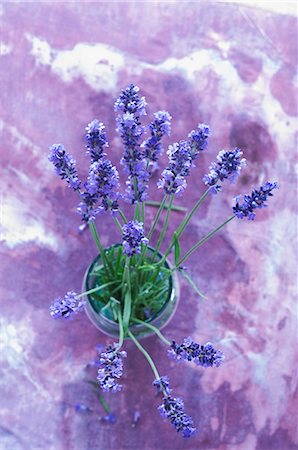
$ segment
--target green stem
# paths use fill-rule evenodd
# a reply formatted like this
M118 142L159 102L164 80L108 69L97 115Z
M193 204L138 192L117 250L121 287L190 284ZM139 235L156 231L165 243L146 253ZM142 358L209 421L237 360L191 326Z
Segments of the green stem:
M100 394L98 391L98 383L92 380L87 380L86 382L92 386L105 411L106 411L109 415L111 411L108 405L105 400Z
M141 221L142 221L144 228L144 232L145 230L145 204L146 203L142 202L141 217Z
M210 190L210 188L208 188L191 210L184 219L176 231L176 235L178 239L179 238L188 224L192 217L195 213L201 204L207 196ZM165 253L163 258L166 258L175 244L174 238L169 247Z
M89 228L94 239L100 252L103 263L106 270L106 266L108 266L109 269L112 275L113 275L113 271L114 272L112 267L106 256L104 249L100 241L95 225L93 222L89 222Z
M171 209L173 210L171 211L186 212L187 210L187 208L180 206L172 205ZM149 201L149 200L144 203L149 206L159 207L161 204L160 202L154 201ZM168 209L169 207L169 205L165 204L164 207L164 209Z
M159 329L152 325L148 323L138 319L133 319L134 322L141 324L145 326L155 332L158 337L166 344L170 346L171 346L171 342L165 338L162 334Z
M98 393L98 397L105 411L106 411L109 415L111 411L104 398L99 394Z
M132 340L138 348L143 354L147 360L154 374L156 380L160 379L160 376L156 367L152 359L149 354L143 347L135 337L130 331L128 331L128 335Z
M167 229L168 224L171 211L171 207L174 199L174 194L172 194L170 198L169 207L167 211L167 212L164 224L160 235L152 258L154 262L154 260L159 250L160 246L162 242Z
M114 220L120 232L121 236L122 236L123 231L122 233L122 227L119 221L115 216L114 219Z
M123 324L124 334L126 335L128 331L131 312L131 295L130 270L130 257L127 257L123 273L123 285L122 298L124 299L123 316Z
M148 239L150 240L157 224L160 216L164 208L166 200L167 200L168 194L165 194L163 199L161 203L160 204L158 211L155 217L155 219L151 228L148 235Z
M177 264L177 267L180 267L185 260L200 246L205 242L211 237L224 226L236 217L237 216L233 215L222 224L214 230L213 231L209 233L196 244L191 248Z
M118 209L118 211L122 219L125 224L127 223L127 221L126 217L121 209Z
M140 209L138 201L135 205L134 216L134 220L136 220L140 221Z
M121 313L121 309L119 308L118 314L119 332L119 337L118 350L122 347L124 338L124 331L122 317Z
M88 295L92 293L97 292L107 287L116 283L118 283L118 281L110 281L112 282L105 283L105 284L100 286L87 291L82 293L78 295L77 294L77 298L79 298Z

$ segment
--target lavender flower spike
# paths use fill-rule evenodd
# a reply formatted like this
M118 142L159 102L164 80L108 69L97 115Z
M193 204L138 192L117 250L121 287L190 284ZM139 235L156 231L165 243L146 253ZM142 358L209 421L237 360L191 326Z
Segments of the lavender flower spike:
M213 187L212 192L217 193L221 188L221 186L217 184L224 181L224 179L228 179L232 182L236 180L240 173L241 169L246 166L246 160L243 158L241 158L243 154L237 147L232 151L228 151L222 150L218 153L217 157L217 161L212 163L209 168L209 173L204 176L203 180L207 186Z
M146 109L145 111L146 103L145 97L140 98L138 94L139 92L139 87L131 83L127 88L122 90L122 92L118 98L115 103L114 108L116 112L121 112L125 113L136 114L137 116L146 115Z
M222 352L214 349L213 345L209 342L204 345L201 345L195 342L189 337L184 339L183 344L180 345L173 341L170 350L168 350L169 357L170 357L178 361L183 360L190 361L194 361L198 365L205 367L210 367L215 366L219 367L222 363L224 359Z
M98 161L100 159L105 155L104 150L105 147L108 147L104 125L95 119L89 123L85 129L86 133L85 137L86 141L87 154L89 154L92 162Z
M79 190L81 182L78 177L77 172L75 165L75 161L72 156L68 153L62 144L55 144L50 147L50 153L48 157L49 161L53 163L56 172L62 180L66 180L70 187L75 190Z
M165 396L163 399L163 404L158 407L159 413L160 411L161 416L167 418L173 425L177 432L182 432L184 438L188 438L195 434L196 430L193 426L193 422L190 416L186 415L184 411L184 403L182 399L169 396Z
M151 132L151 137L144 141L142 145L144 152L145 156L149 161L156 162L163 151L161 143L161 139L165 134L169 136L171 131L171 118L170 114L166 111L159 111L154 114L155 120L150 123L149 128Z
M185 177L189 175L190 169L192 166L192 162L191 147L189 142L183 140L178 143L173 143L175 144L169 146L168 152L169 160L169 164L167 168L162 172L162 179L158 183L158 187L164 189L167 194L179 194L183 192L187 185L185 179Z
M109 210L110 209L114 214L118 209L118 200L120 196L118 192L119 186L119 175L117 170L108 159L103 158L91 164L87 181L84 185L85 191L81 193L81 203L79 204L78 211L81 215L83 221L87 223L93 221L98 213ZM98 201L101 200L101 205L97 206Z
M209 135L210 135L210 129L208 125L204 124L199 124L197 129L196 130L192 130L188 135L189 141L190 139L191 152L192 160L194 160L198 158L199 154L207 148Z
M140 120L140 116L146 114L145 107L146 105L145 98L138 95L139 89L137 86L131 84L127 89L123 90L121 94L115 103L115 111L120 112L116 120L117 126L116 130L118 131L122 139L124 146L124 154L120 161L123 166L125 171L128 175L127 186L125 200L132 204L137 202L144 201L146 197L147 183L149 179L148 167L144 158L144 153L140 151L140 143L144 128L141 124Z
M141 249L141 243L146 244L148 243L148 239L144 236L144 232L143 223L136 221L131 221L126 224L122 227L123 233L123 246L124 250L123 251L126 255L131 256L137 253L140 253Z
M116 381L121 377L123 373L123 365L122 358L126 357L127 355L125 351L118 351L118 344L114 343L114 344L106 347L106 351L100 354L99 359L99 367L97 380L99 381L99 385L105 392L110 391L114 393L121 390L122 386Z
M163 376L158 379L154 379L153 385L157 387L157 392L164 394L163 400L163 404L158 407L158 409L162 417L168 418L173 425L177 432L182 431L183 437L187 438L195 434L196 430L193 426L193 422L191 418L185 414L184 409L184 405L183 401L179 398L175 398L170 396L172 390L169 385L169 376Z
M271 183L267 182L261 185L259 189L254 189L250 195L244 195L244 200L240 203L242 196L240 195L236 197L236 204L233 208L233 211L236 216L241 219L246 218L249 220L254 220L255 216L254 210L257 208L262 208L267 206L266 201L269 196L273 196L272 190L278 188L277 182Z
M83 309L84 303L78 296L74 291L70 291L62 298L60 297L56 299L50 307L50 312L51 316L55 319L61 319L59 318L67 319L71 318L75 314L76 314Z

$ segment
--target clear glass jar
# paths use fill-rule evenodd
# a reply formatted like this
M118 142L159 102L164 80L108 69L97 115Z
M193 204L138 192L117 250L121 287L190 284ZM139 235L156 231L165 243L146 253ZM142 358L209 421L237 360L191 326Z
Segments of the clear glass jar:
M169 279L169 288L167 297L164 304L160 310L149 318L145 320L145 322L156 327L156 328L161 329L166 326L174 314L180 297L180 290L179 281L176 273L174 272ZM90 320L100 331L109 336L115 337L119 337L119 328L118 323L111 318L107 317L107 315L95 310L89 295L84 297L85 303L85 310L87 315ZM100 266L101 259L101 255L99 254L90 265L87 269L83 279L82 292L85 292L93 288L97 276L91 275L94 267L96 266ZM139 338L151 336L155 333L143 324L132 324L129 328L134 335ZM165 260L164 267L171 268L168 260ZM149 251L154 252L154 248L148 247ZM120 245L118 244L110 247L107 250ZM162 254L158 253L158 257L162 259Z

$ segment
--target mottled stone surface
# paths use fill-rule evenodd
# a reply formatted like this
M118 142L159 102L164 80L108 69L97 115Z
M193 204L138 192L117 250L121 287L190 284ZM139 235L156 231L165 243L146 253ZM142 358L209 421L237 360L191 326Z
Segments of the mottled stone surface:
M148 449L297 450L296 351L296 223L297 195L294 168L295 160L297 105L295 74L297 63L297 23L294 17L228 4L184 2L165 3L3 3L0 9L1 57L0 75L1 185L2 190L1 247L1 393L0 450L96 450ZM226 187L220 197L208 199L192 222L183 242L183 250L229 216L234 195L251 189L267 179L279 182L281 187L266 210L260 210L254 223L235 221L189 259L189 270L209 300L200 301L183 281L180 303L175 317L165 330L165 335L178 341L189 334L198 341L212 341L225 352L227 362L220 368L206 370L190 365L176 365L167 359L165 346L154 337L143 341L162 373L170 376L175 394L182 397L199 430L195 438L186 442L159 418L156 408L160 401L155 395L151 385L153 378L147 363L131 342L125 344L128 354L125 364L124 391L107 399L117 416L117 424L102 423L103 408L85 380L88 376L84 365L94 357L94 347L99 342L111 342L92 326L83 314L70 323L52 321L47 310L52 299L70 289L79 290L85 269L97 251L88 233L78 234L79 217L76 213L77 198L54 174L47 160L48 145L62 141L76 158L81 176L86 175L88 161L84 152L83 129L94 116L105 122L109 136L111 159L117 163L121 154L121 144L114 130L113 102L121 88L132 82L138 83L149 104L148 119L158 109L168 109L173 117L173 134L168 143L182 138L200 122L210 123L212 130L209 149L201 159L189 180L189 189L179 203L189 208L204 189L201 178L219 149L239 145L244 151L249 165L236 185ZM119 239L110 217L97 221L104 246ZM86 404L92 412L76 413L73 406L78 402ZM174 229L182 215L173 212L170 228ZM141 413L140 422L133 428L132 419L135 410ZM161 194L152 188L153 199L159 199ZM150 221L156 210L150 209L147 216Z

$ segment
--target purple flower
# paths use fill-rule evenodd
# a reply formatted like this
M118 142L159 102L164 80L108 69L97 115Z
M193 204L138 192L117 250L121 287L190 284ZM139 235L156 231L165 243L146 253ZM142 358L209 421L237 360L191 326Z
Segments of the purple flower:
M169 146L169 149L167 153L169 157L169 164L167 168L162 172L162 179L158 183L158 188L163 188L167 194L179 194L183 192L187 185L185 179L185 177L189 175L190 169L192 166L192 162L191 147L189 142L183 140L178 143L173 143L175 144Z
M184 438L188 438L195 434L196 430L193 426L193 422L191 417L185 414L184 409L184 403L182 399L169 396L165 396L163 399L163 404L158 407L159 413L160 411L161 416L167 418L173 425L177 432L182 432Z
M194 160L199 157L199 153L206 149L208 142L208 137L210 132L208 126L204 124L199 124L197 130L193 130L188 134L189 141L182 140L177 143L170 145L167 153L169 157L169 163L167 168L162 173L162 178L158 183L158 187L164 189L167 194L181 194L185 189L187 185L185 178L189 175L191 167L194 167Z
M60 297L54 300L53 304L50 307L50 312L51 316L55 319L63 318L64 319L68 319L72 317L72 315L77 313L83 309L84 303L78 296L74 291L70 291L62 298Z
M112 424L116 423L116 415L112 413L108 413L110 414L103 416L102 420L103 419L106 422L112 423Z
M77 172L75 165L75 161L72 156L68 153L62 144L55 144L50 147L50 153L48 157L49 161L52 162L55 168L55 172L64 180L68 183L71 188L75 190L79 190L81 182L78 177Z
M163 404L158 407L158 409L162 417L168 418L175 428L177 432L182 432L183 436L187 438L193 435L196 430L193 426L193 422L191 418L185 414L184 409L184 404L181 398L175 398L169 395L172 390L169 385L169 376L163 376L158 379L154 380L153 385L157 387L157 392L164 394L163 400Z
M195 342L189 337L184 339L183 344L179 345L174 340L172 343L171 348L168 352L169 356L174 359L179 360L194 361L198 365L205 367L210 367L215 366L219 367L222 363L224 359L222 352L214 349L213 345L209 342L204 345L201 345Z
M243 158L241 158L243 154L237 147L232 151L228 151L222 150L218 153L217 157L217 161L212 163L209 168L209 173L204 176L203 180L206 185L213 187L212 192L215 193L219 191L221 187L218 183L224 181L224 179L228 179L232 182L236 180L238 177L242 168L246 167L246 160Z
M87 154L89 154L92 162L98 161L100 159L105 155L104 150L105 147L108 147L104 125L95 119L89 123L85 129L86 133L85 137L86 141Z
M140 98L138 94L139 90L139 87L131 83L130 86L123 90L119 97L115 103L114 108L116 112L130 113L135 114L139 116L142 115L146 115L146 109L145 111L146 104L145 97Z
M141 249L141 243L146 244L148 243L148 239L144 237L144 232L143 223L136 221L131 221L126 224L122 227L123 235L123 251L126 255L131 256L136 253L140 253Z
M101 388L105 391L110 391L115 392L119 391L123 387L116 381L123 375L123 363L122 358L126 357L127 355L125 351L118 351L118 344L114 344L106 347L106 351L99 355L99 367L97 379Z
M95 219L96 214L109 209L114 213L118 208L118 200L120 196L118 192L119 186L119 175L117 170L108 159L103 158L91 164L87 181L84 185L85 191L81 193L81 203L79 204L78 211L81 215L84 222L89 222ZM101 206L97 205L100 199L101 201Z
M153 383L153 385L157 387L157 392L160 393L165 393L163 394L168 395L170 394L172 390L169 385L169 377L167 376L162 376L158 379L155 379Z
M197 130L193 130L188 134L189 142L190 140L191 152L192 160L194 160L198 158L199 157L199 153L203 151L207 148L208 142L208 138L210 133L210 129L208 125L203 124L199 124Z
M171 117L169 113L165 111L159 111L154 114L155 120L149 124L149 128L151 132L151 137L142 143L142 149L143 147L145 157L152 162L156 162L162 153L163 149L161 143L162 138L165 134L169 136L171 131Z
M233 209L234 214L239 218L242 219L246 217L249 220L254 220L255 216L254 210L257 208L262 208L267 206L266 202L268 197L273 195L271 190L279 188L277 182L272 183L267 182L261 185L259 189L254 189L250 195L246 195L242 196L240 195L236 197L236 203ZM242 203L239 202L243 197Z
M131 85L126 89L124 89L115 104L115 111L121 112L116 119L117 127L116 129L120 135L124 145L124 153L121 159L121 163L124 167L124 169L128 176L125 200L131 203L141 202L145 200L149 177L148 164L144 158L145 154L141 151L140 144L144 128L141 124L140 120L140 116L146 114L145 107L146 105L145 98L138 95L139 89L137 86Z

